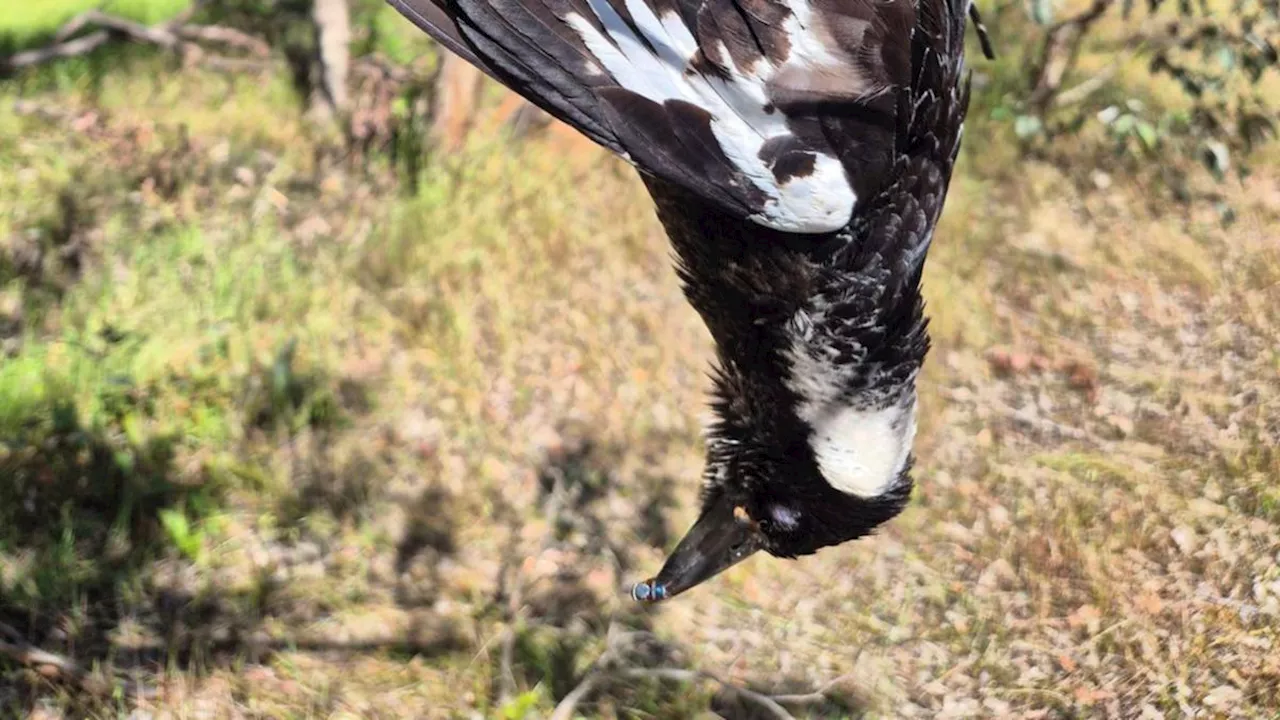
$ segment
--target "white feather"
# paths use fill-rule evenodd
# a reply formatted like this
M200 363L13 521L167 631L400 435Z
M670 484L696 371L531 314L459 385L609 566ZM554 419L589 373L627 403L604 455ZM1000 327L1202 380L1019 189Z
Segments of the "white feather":
M785 355L790 366L786 384L798 397L797 416L811 427L810 445L825 480L833 487L845 493L868 499L881 496L893 486L909 459L916 431L916 401L912 387L914 376L899 385L884 387L873 381L880 368L862 360L863 352L860 348L846 348L852 357L836 363L837 348L827 345L815 327L823 322L826 306L820 302L810 309L797 312L790 325L791 343ZM866 391L850 397L847 389L858 375L871 380Z
M791 134L783 112L765 112L767 83L780 71L821 73L823 67L834 67L839 62L815 30L808 0L794 0L790 5L793 14L784 23L792 53L780 67L763 58L748 68L738 68L722 46L720 54L728 64L729 79L684 73L699 48L696 39L676 12L667 12L659 19L645 0L626 0L626 6L644 43L606 0L587 0L605 30L604 34L579 14L568 14L564 21L581 36L588 49L621 86L657 103L678 99L697 105L711 114L711 129L725 156L768 198L761 212L749 219L776 230L811 233L836 231L849 223L857 199L839 160L828 154L816 152L813 173L780 183L759 154L768 139Z
M866 500L879 497L892 488L909 459L916 431L916 402L913 397L909 401L875 409L864 409L853 406L835 407L816 421L810 443L822 474L831 487Z

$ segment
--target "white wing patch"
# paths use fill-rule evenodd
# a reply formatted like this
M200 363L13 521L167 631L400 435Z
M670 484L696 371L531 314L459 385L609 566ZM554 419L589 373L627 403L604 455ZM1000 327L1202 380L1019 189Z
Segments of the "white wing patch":
M728 79L686 70L698 51L698 42L678 14L671 10L659 18L645 0L626 0L625 4L643 41L606 0L587 0L604 29L604 34L579 14L569 14L563 19L583 40L589 50L620 86L657 103L678 99L699 106L712 115L711 129L726 158L768 198L760 212L749 219L776 230L806 233L832 232L849 224L857 198L838 158L816 151L813 172L779 181L761 157L761 150L769 139L792 134L782 111L770 110L766 84L781 71L805 76L839 64L817 30L808 0L796 0L788 4L792 14L783 24L791 46L789 58L779 66L764 56L747 68L738 67L724 47L718 48L730 75Z

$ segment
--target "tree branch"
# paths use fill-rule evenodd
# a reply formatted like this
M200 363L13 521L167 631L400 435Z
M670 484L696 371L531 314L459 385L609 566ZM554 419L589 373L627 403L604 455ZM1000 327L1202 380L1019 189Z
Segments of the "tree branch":
M622 671L622 676L632 678L654 678L685 682L692 682L700 680L708 680L716 683L728 692L758 705L780 720L794 720L794 716L780 704L775 697L757 692L731 683L707 671L699 670L688 670L673 668L636 668Z
M263 40L233 28L216 25L182 25L174 28L174 32L182 38L226 45L244 50L258 57L267 57L270 53L270 46Z
M54 34L52 43L48 46L18 53L0 60L0 70L11 71L58 59L84 55L96 49L115 37L122 37L135 42L150 44L179 52L188 57L197 57L217 69L261 69L263 60L270 55L270 47L265 41L236 29L217 25L190 25L185 22L200 4L198 3L169 21L151 27L120 17L93 10L78 14L66 23ZM203 54L195 41L224 45L247 52L259 60ZM76 37L81 31L93 27L98 30Z
M1081 43L1089 28L1096 22L1115 4L1116 0L1095 0L1088 9L1076 15L1050 25L1046 32L1039 57L1031 72L1029 85L1031 89L1029 104L1042 114L1060 90L1063 80L1074 66L1078 57Z
M717 684L726 692L761 708L779 720L794 720L794 716L783 706L812 704L826 701L828 691L849 676L839 676L810 693L773 695L762 693L730 682L707 670L669 667L647 667L622 665L621 661L627 650L633 648L640 640L653 637L650 632L636 631L615 634L611 632L608 646L575 688L562 698L549 720L570 720L579 704L610 678L647 679L694 683L708 681Z
M72 57L86 54L107 42L110 38L110 33L103 29L76 39L33 50L17 53L4 60L0 68L11 70L43 63L56 59Z
M60 655L43 650L29 644L17 630L0 622L0 636L8 637L8 641L0 639L0 657L5 657L21 665L36 668L47 668L47 674L75 685L85 691L98 695L110 694L114 690L115 684L93 676L72 660ZM125 693L135 697L150 697L154 692L137 683L127 680L121 680Z

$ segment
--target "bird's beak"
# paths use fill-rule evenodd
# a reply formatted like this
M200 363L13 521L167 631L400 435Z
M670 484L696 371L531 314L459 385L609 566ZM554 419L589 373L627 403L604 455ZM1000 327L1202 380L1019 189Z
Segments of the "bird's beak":
M636 601L656 602L673 597L711 578L755 553L763 546L763 537L756 523L749 518L743 508L734 504L727 496L722 495L705 508L701 516L681 541L656 577L636 585L631 592Z

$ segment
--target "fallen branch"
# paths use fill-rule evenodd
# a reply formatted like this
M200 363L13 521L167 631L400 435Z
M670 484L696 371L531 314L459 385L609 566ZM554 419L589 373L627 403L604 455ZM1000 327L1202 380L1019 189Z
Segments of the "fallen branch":
M581 682L558 703L549 720L571 720L578 705L586 696L594 690L599 681L605 677L605 673L601 671L592 671L585 676Z
M176 51L187 57L196 57L219 69L256 69L262 66L261 60L270 56L270 47L265 41L236 29L217 25L190 25L185 22L192 9L168 22L151 26L91 9L74 17L55 32L52 45L18 53L0 60L0 69L12 71L57 59L85 55L114 38L119 37ZM258 61L204 54L196 41L239 49L256 57ZM86 28L98 28L89 34L76 36Z
M270 47L266 41L233 28L215 25L183 25L175 28L175 33L184 39L197 40L224 45L241 49L259 57L267 57L270 53Z
M7 658L21 665L37 669L45 676L72 684L87 692L98 695L110 695L117 686L113 683L90 674L73 661L63 656L40 649L26 642L22 635L10 626L0 623L0 636L6 636L8 641L0 639L0 657ZM151 690L137 683L120 678L121 687L126 694L136 697L148 697L154 694Z
M817 689L807 693L769 695L770 698L782 705L800 705L824 703L830 700L828 693L839 684L851 678L851 674L845 674L830 680Z
M574 716L577 706L602 684L612 678L637 679L653 679L680 682L713 682L727 693L761 708L779 720L795 720L784 705L807 705L828 701L827 692L849 676L840 676L809 693L772 695L763 693L732 683L709 671L704 670L669 667L642 667L621 665L621 661L625 651L634 647L640 639L653 637L651 633L640 631L612 634L608 646L575 688L564 696L551 715L549 720L569 720Z
M772 696L753 691L729 682L709 672L701 670L686 670L674 668L645 668L624 670L622 676L630 678L654 678L684 682L694 682L700 680L707 680L717 683L726 691L758 705L780 720L794 720L794 716Z
M95 25L103 29L114 32L135 41L156 44L165 47L174 47L180 40L168 25L148 26L117 16L109 15L96 10L91 10L80 14L64 25L55 36L55 38L67 38L87 26Z
M43 48L18 53L5 60L3 67L10 70L39 64L56 59L73 57L86 54L107 42L110 38L110 33L103 30L82 37Z

